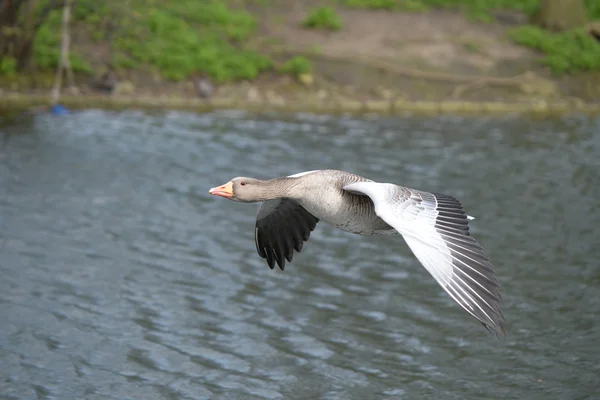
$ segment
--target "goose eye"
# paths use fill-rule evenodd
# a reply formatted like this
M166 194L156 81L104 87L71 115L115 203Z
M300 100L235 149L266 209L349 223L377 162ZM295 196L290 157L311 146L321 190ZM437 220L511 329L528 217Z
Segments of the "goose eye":
M240 182L241 187L242 186L245 186L247 184L245 183L247 182L244 181Z

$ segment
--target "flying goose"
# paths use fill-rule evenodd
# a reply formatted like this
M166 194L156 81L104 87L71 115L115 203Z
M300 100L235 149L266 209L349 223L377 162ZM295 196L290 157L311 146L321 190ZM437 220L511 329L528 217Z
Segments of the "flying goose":
M501 299L498 282L491 264L483 249L469 233L468 221L474 218L467 216L459 200L447 195L430 193L388 183L379 183L348 172L333 170L315 170L264 181L245 177L237 177L220 186L211 189L208 193L241 202L263 202L257 214L255 229L255 241L258 254L265 259L272 270L276 264L283 271L286 259L291 263L294 249L299 253L320 219L348 232L363 235L402 235L417 258L454 301L479 321L492 333L504 335L504 318L499 306Z

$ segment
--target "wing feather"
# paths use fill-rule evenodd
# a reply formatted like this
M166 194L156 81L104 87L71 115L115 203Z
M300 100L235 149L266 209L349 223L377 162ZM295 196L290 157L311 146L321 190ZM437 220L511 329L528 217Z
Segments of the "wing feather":
M257 215L255 230L255 241L258 254L265 259L272 270L276 263L282 271L285 266L285 261L292 262L294 250L301 252L304 241L308 240L312 231L319 220L310 213L294 200L286 198L265 201L261 206Z
M377 215L401 234L417 258L455 302L484 325L489 330L498 334L505 334L503 316L499 306L502 299L499 290L499 285L490 261L480 244L470 235L468 223L469 217L458 200L448 195L423 192L395 185L372 182L360 182L348 185L343 189L363 193L373 200Z

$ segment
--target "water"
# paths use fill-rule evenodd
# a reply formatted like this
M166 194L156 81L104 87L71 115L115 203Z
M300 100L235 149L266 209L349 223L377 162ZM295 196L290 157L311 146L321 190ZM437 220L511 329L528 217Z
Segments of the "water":
M66 117L42 116L2 129L0 152L0 398L5 399L525 399L592 399L600 387L600 322L600 120L581 117L551 120L520 118L381 118L252 116L232 111L202 115L172 112L157 115L87 111ZM269 269L255 251L253 233L256 204L236 203L207 195L207 189L239 175L267 178L320 168L344 169L375 179L458 196L475 220L472 229L495 264L502 287L508 335L498 341L450 300L412 255L400 237L364 237L348 234L320 222L305 248L283 272Z

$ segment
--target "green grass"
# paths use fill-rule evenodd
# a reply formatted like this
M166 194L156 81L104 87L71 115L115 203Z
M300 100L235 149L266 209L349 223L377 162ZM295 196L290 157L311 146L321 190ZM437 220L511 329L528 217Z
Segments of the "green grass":
M341 4L347 7L353 8L399 10L408 10L421 11L433 8L447 8L460 9L464 11L472 18L478 20L489 21L493 20L491 12L497 9L509 9L521 11L529 15L533 15L538 9L540 5L540 0L340 0ZM600 18L600 1L596 0L584 0L590 20Z
M16 60L12 57L3 57L0 61L0 75L11 76L15 75L17 68L17 64Z
M243 44L252 36L256 28L256 19L245 11L229 9L225 0L180 0L176 1L156 0L130 0L126 6L116 0L101 2L93 0L81 0L73 11L74 26L85 28L92 42L102 42L110 37L114 40L112 56L107 62L118 68L137 68L143 65L148 65L156 69L165 79L182 80L194 74L203 72L219 82L256 78L260 73L272 67L272 60L267 56L245 48ZM52 14L40 29L35 41L34 62L41 70L55 67L60 53L60 11ZM73 53L70 59L75 72L91 72L91 67L78 53Z
M600 2L596 0L584 0L585 5L588 12L588 17L591 19L600 19Z
M318 29L323 29L332 31L336 31L342 29L342 19L337 13L335 9L331 7L320 7L312 10L308 15L302 24L306 27Z
M464 11L472 18L478 20L491 21L492 19L490 12L495 9L507 8L519 10L530 14L537 10L540 0L341 0L344 6L353 8L376 9L398 10L411 11L425 11L434 8L447 8L460 9Z
M256 78L260 73L273 67L271 57L258 51L249 49L244 45L255 34L257 22L254 16L243 10L229 7L234 2L227 0L129 0L126 4L116 0L79 0L73 11L72 32L88 34L91 43L102 43L110 38L114 39L112 56L106 62L118 68L132 69L147 65L152 66L166 79L181 80L202 71L219 82ZM545 52L544 63L557 73L599 69L599 44L579 30L557 34L532 26L524 26L510 31L510 37L517 43ZM533 16L539 7L540 0L334 0L339 5L356 8L418 11L434 8L451 8L463 10L472 18L491 22L494 9L515 9ZM60 42L61 10L53 11L36 36L33 49L33 62L41 70L52 70L57 66L60 55ZM342 28L342 20L333 7L319 7L311 11L304 22L307 27L336 31ZM70 60L75 73L92 73L92 67L82 54L72 50ZM279 71L296 75L311 62L300 58L289 60ZM600 18L600 0L584 0L590 20ZM4 58L0 64L0 74L6 75L16 73L16 64L13 58Z
M526 25L514 29L510 31L510 37L517 43L543 51L545 54L544 63L555 73L586 71L596 70L600 69L600 43L585 33L582 29L559 33L551 33L543 29L536 26Z
M245 41L255 32L256 20L248 12L231 10L222 2L217 1L201 2L194 0L181 0L177 2L156 2L155 7L145 7L143 1L139 2L139 24L137 29L124 31L115 42L117 50L123 53L120 57L116 55L119 67L144 63L154 66L165 78L173 80L182 80L196 73L203 72L217 81L222 82L256 78L261 72L270 69L272 65L271 59L254 51L244 49L239 43Z
M300 56L296 56L283 64L280 68L281 72L297 76L305 74L311 73L313 66L311 61L304 57Z
M375 9L384 9L391 10L399 8L400 4L400 0L343 0L342 3L344 6L352 8ZM415 2L408 0L412 3Z
M117 59L119 66L135 65L139 63L147 63L157 68L166 79L182 80L195 73L203 72L219 82L256 78L260 72L272 67L271 59L254 51L244 49L236 44L248 38L254 30L255 24L254 18L244 12L230 11L219 3L204 3L183 0L169 8L149 8L143 16L141 29L123 32L115 41L116 48L123 53ZM179 16L186 10L185 19ZM187 10L183 3L189 3Z
M57 67L60 57L61 27L61 12L57 10L50 15L45 23L40 28L34 40L32 57L35 65L42 70L54 69ZM71 49L69 56L69 60L73 71L79 73L92 73L93 70L90 64L78 53Z

